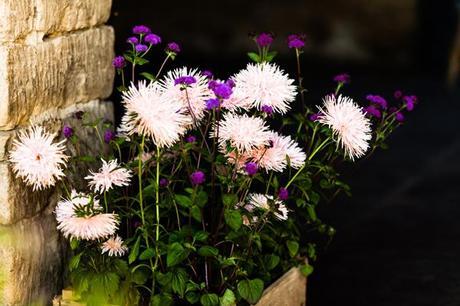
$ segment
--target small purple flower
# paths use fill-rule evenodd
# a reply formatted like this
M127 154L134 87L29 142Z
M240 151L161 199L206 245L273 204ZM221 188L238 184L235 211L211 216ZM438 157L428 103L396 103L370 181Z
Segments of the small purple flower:
M159 182L159 184L160 188L164 188L168 186L169 184L169 180L165 178L161 178Z
M237 85L235 83L232 79L228 79L225 83L230 87L233 88Z
M333 80L338 83L346 84L350 83L350 75L346 73L341 73L343 74L339 74L335 76L334 76Z
M406 104L406 108L408 111L412 111L415 107L416 102L417 104L417 97L414 95L410 95L412 96L404 96L403 99L405 106Z
M218 108L220 106L220 102L219 99L215 98L211 98L206 101L206 109L208 110L212 110Z
M146 34L144 41L152 45L156 45L160 43L161 43L161 38L157 35L152 33L147 35Z
M219 83L213 88L212 89L215 95L223 99L227 99L231 96L232 92L233 92L231 87L228 84L224 83Z
M206 70L202 72L202 75L209 79L213 79L213 74L210 70Z
M85 113L82 111L76 111L74 115L76 119L81 120L82 120L83 117Z
M377 105L383 109L386 109L388 105L386 100L382 97L378 95L367 95L366 98L367 100L376 105Z
M292 48L299 49L304 47L305 45L305 37L304 35L292 34L288 36L288 47L292 49Z
M65 124L62 131L65 138L69 138L73 136L74 131L73 131L72 127L66 124Z
M314 113L310 115L309 118L310 121L316 121L323 115L320 113Z
M281 187L278 192L278 198L283 201L286 201L288 199L289 195L289 193L287 189L283 187Z
M252 176L256 174L258 170L258 166L257 163L253 162L248 162L247 164L246 162L245 169L246 173L250 176Z
M194 186L203 184L205 181L205 175L202 171L198 170L194 172L190 175L190 179L193 186L194 184Z
M142 35L146 34L151 33L151 32L150 28L144 25L138 25L133 27L132 32L135 34L142 34Z
M401 112L396 112L395 117L396 121L401 122L403 122L405 118L403 113Z
M135 45L139 43L139 39L137 37L131 36L133 37L129 37L127 40L127 44L128 43Z
M396 90L394 93L394 98L396 99L400 99L403 95L402 91L400 90Z
M187 143L194 143L198 140L197 139L194 135L190 135L188 136L187 136L185 140L186 140Z
M260 33L256 38L256 43L261 47L266 47L272 44L273 40L273 36L271 34L267 33Z
M115 137L115 133L110 129L107 129L104 133L104 140L106 143L110 143Z
M369 115L376 118L381 118L381 113L379 109L377 109L377 107L373 105L370 105L364 108L364 112Z
M271 116L273 113L273 107L272 107L269 105L262 105L261 110L261 111L265 113L269 116Z
M126 66L126 62L124 57L122 56L117 56L113 59L112 64L112 66L117 69L121 69L125 67Z
M143 44L137 44L135 47L136 52L140 53L144 52L148 50L148 46Z
M175 42L172 42L168 43L167 47L167 51L172 52L177 54L178 53L181 51L180 46Z
M182 76L180 77L179 77L174 80L174 84L176 85L180 84L183 85L189 85L193 84L197 82L195 78L196 77L190 76Z
M214 90L214 88L220 83L214 80L212 80L208 82L208 88L212 90Z

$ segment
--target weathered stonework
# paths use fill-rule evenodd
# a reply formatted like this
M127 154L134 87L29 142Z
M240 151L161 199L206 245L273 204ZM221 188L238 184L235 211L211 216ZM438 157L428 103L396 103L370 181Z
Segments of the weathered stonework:
M114 73L111 63L113 57L114 33L112 28L104 25L110 14L111 0L0 0L0 306L32 306L50 305L53 298L62 288L66 267L67 243L57 231L54 213L55 206L61 195L58 189L52 188L42 191L34 191L13 175L8 159L8 153L14 138L20 130L29 128L31 124L44 125L49 132L55 133L57 139L62 139L61 130L64 123L77 127L80 123L74 115L79 110L91 113L92 117L113 120L113 107L111 103L102 101L112 92ZM85 152L102 149L93 127L74 129L81 141L79 149ZM74 150L69 141L68 151ZM87 173L78 166L81 174Z
M106 22L110 16L111 0L2 0L0 3L0 42L16 42L21 41L27 43L35 43L44 37L50 35L55 36L67 32L84 29L100 25Z
M62 107L99 98L104 98L109 96L112 90L114 72L111 63L114 54L113 49L114 37L113 28L106 26L96 28L49 39L37 45L27 45L11 44L0 46L0 130L10 129L21 124L26 124L31 116L36 116L52 108Z

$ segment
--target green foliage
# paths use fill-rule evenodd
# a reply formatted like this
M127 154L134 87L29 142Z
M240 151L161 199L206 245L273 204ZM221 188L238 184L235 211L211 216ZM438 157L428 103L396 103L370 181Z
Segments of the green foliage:
M243 280L239 282L238 283L237 288L238 292L241 296L244 299L249 303L254 304L259 300L262 295L263 291L264 285L263 281L259 279L254 279L250 280Z

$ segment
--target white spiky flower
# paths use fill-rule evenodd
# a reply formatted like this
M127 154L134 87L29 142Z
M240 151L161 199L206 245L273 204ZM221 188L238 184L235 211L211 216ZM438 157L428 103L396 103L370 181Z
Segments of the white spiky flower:
M297 169L301 167L305 163L306 155L294 140L292 140L290 136L283 136L276 132L271 132L269 141L270 145L267 147L261 147L253 150L251 154L254 160L259 166L267 171L274 170L272 171L282 172L287 166L289 163L292 168Z
M33 190L41 190L52 186L64 176L63 170L69 157L64 154L65 148L65 140L58 142L52 142L56 135L49 133L41 126L33 126L27 131L21 131L17 139L14 140L12 149L9 154L9 160L12 164L12 169L16 176L21 178L28 186L33 186Z
M264 120L258 117L250 117L246 114L240 115L232 113L226 113L220 121L218 127L214 126L210 136L214 137L218 136L218 141L221 147L225 148L228 143L232 148L236 148L241 153L245 153L259 146L268 145L269 141L270 133L267 126L265 124Z
M123 103L126 109L126 113L122 119L122 132L128 135L136 133L140 135L144 135L151 138L156 145L160 147L169 147L175 143L186 130L186 126L189 121L188 117L180 101L174 100L170 100L167 96L163 94L162 89L157 82L148 84L144 81L139 81L137 89L132 83L127 92L123 92Z
M363 156L369 147L369 142L372 138L371 129L371 121L367 118L363 109L356 104L350 97L329 95L323 99L324 105L320 109L321 116L317 117L319 122L328 126L331 128L338 144L342 147L345 153L351 160Z
M290 103L295 100L296 92L296 86L294 86L294 80L290 79L287 74L276 65L272 63L264 62L266 63L255 64L249 63L247 67L239 72L232 78L236 85L233 91L234 99L245 99L260 110L264 105L272 107L273 111L283 114L287 112L290 108Z
M117 234L117 236L109 238L108 240L103 243L102 242L101 251L102 254L107 253L109 257L110 256L122 256L128 251L128 247L124 245L123 240Z
M72 191L70 199L63 199L57 203L55 213L58 224L57 228L61 231L66 238L72 238L86 240L94 240L108 237L114 234L118 227L119 221L116 214L110 213L102 213L98 200L83 193L78 193L73 190Z
M186 67L182 67L168 72L165 76L164 79L159 81L161 87L165 96L169 101L173 101L180 104L185 112L188 114L189 124L190 128L194 122L199 123L204 116L206 111L206 101L214 96L208 86L208 81L207 77L203 75L196 69L190 69ZM185 77L186 76L191 76L197 81L189 85L185 89L181 86L176 84L175 80L181 77Z
M102 165L98 172L92 172L90 169L90 175L86 176L85 179L89 180L89 186L96 192L101 193L105 192L109 190L115 186L121 187L122 186L128 186L130 182L132 176L132 172L118 164L117 160L111 160L108 162L102 159Z
M288 210L282 201L276 199L271 195L266 195L258 193L251 193L248 197L248 204L263 210L272 210L275 217L281 220L288 220ZM269 202L273 203L271 206Z

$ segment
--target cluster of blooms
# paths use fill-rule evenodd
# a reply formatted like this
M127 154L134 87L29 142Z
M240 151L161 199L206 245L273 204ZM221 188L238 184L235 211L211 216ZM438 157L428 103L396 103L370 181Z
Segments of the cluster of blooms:
M417 103L417 97L413 95L409 95L407 96L403 95L401 91L397 90L394 94L394 98L397 100L401 100L399 107L393 106L389 107L386 99L378 95L374 95L370 94L365 97L371 103L366 107L364 109L367 115L374 118L381 119L386 114L390 115L394 115L394 119L399 123L403 122L405 118L403 110L412 111Z

